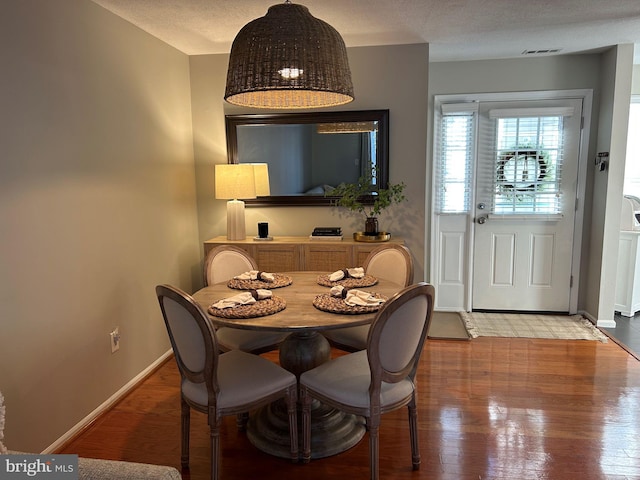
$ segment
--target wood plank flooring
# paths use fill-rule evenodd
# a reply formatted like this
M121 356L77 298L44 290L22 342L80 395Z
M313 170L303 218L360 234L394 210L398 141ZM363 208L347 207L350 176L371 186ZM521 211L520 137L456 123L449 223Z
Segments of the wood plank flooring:
M468 341L429 340L422 356L418 379L419 423L422 463L420 471L412 471L406 408L383 416L381 431L380 478L397 479L463 480L496 479L522 480L537 479L640 479L640 363L614 342L485 338ZM173 358L163 365L138 388L57 453L77 453L83 456L171 465L179 469L179 376ZM234 417L224 419L222 438L221 479L308 479L347 478L351 480L368 478L368 436L348 452L306 464L293 464L257 451L236 428ZM191 468L182 478L196 480L210 478L208 429L204 415L192 413ZM275 361L278 353L264 355Z

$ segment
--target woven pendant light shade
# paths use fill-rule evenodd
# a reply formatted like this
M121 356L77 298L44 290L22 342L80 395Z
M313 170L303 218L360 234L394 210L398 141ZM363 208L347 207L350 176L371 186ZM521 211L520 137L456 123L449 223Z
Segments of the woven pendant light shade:
M247 24L240 30L232 45L229 62L225 99L230 103L243 106L276 109L315 108L342 105L353 101L353 88L345 44L339 33L329 24L312 16L307 8L301 5L291 4L287 3L271 6L266 15Z

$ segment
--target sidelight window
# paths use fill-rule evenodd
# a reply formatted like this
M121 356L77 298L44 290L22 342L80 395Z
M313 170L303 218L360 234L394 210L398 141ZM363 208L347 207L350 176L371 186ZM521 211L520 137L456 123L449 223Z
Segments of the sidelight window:
M442 104L442 115L437 143L435 179L435 207L436 213L464 213L470 211L472 195L473 167L475 160L475 148L477 103L467 103L463 104Z

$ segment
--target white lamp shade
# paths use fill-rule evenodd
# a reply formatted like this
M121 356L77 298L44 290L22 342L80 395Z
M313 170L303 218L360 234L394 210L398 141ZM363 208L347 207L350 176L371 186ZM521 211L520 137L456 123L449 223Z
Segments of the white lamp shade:
M256 198L256 189L254 169L253 165L249 164L217 164L215 167L215 197L218 199L241 199Z

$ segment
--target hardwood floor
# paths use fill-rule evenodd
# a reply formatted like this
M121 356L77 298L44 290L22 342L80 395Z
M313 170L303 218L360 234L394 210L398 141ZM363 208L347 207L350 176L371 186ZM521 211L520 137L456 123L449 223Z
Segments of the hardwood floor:
M422 463L420 471L412 471L406 408L383 416L381 429L380 478L447 480L507 479L511 480L546 479L640 479L640 363L613 342L484 338L468 341L429 340L426 344L418 376L419 423ZM83 456L172 465L179 469L179 375L173 358L161 367L138 388L58 453L77 453ZM368 478L368 436L346 453L305 464L293 464L257 451L236 428L235 417L226 417L222 432L221 479L307 479L348 478L352 480ZM204 415L192 413L191 472L183 472L183 479L209 479L209 450L208 429ZM277 353L264 355L275 360Z
M616 323L616 328L603 328L602 330L611 336L628 351L637 358L640 359L640 312L633 317L626 317L617 313L613 316Z

